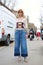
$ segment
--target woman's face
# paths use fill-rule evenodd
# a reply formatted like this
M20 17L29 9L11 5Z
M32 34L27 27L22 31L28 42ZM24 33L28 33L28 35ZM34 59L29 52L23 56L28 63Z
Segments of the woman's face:
M23 13L21 12L18 13L19 17L23 17Z

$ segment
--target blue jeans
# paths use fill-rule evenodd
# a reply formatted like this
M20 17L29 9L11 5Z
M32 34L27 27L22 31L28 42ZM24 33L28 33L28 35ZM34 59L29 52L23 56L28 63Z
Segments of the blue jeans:
M14 56L18 56L27 57L28 56L27 49L26 36L26 31L24 30L16 30L15 33L15 41L14 52ZM20 51L21 48L21 53Z

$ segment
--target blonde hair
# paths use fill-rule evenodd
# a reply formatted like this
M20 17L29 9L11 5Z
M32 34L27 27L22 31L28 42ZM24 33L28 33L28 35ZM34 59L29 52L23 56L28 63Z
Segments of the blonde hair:
M20 9L18 10L18 14L21 13L22 13L22 17L24 17L24 13L22 9Z

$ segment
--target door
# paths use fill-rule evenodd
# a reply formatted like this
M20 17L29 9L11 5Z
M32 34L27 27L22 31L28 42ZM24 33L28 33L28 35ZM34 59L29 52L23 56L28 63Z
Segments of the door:
M0 39L2 37L1 26L1 20L0 23Z

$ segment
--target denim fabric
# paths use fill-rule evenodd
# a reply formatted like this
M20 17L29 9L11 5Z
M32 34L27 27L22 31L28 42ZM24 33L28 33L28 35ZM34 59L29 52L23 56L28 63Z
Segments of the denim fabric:
M24 57L28 56L27 49L26 36L26 31L24 30L16 30L15 33L15 41L14 52L14 56L20 56ZM21 53L20 51L21 48Z

